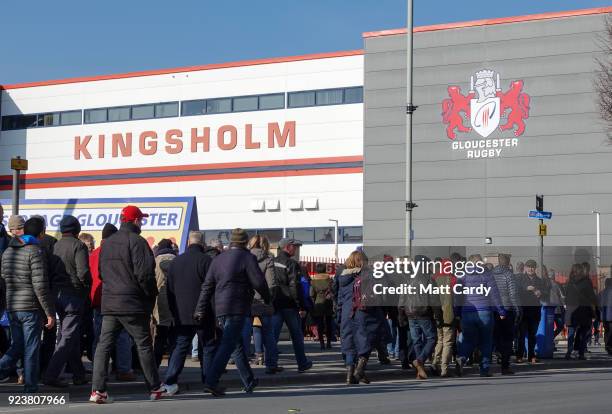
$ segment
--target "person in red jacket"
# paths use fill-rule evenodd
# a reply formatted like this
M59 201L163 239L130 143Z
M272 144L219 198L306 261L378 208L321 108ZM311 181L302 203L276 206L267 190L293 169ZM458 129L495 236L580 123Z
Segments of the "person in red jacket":
M90 298L93 310L94 326L94 339L92 348L94 356L100 334L102 323L101 305L102 289L102 283L99 272L99 257L102 245L106 239L119 230L113 225L107 222L102 231L102 240L100 246L94 249L90 254L89 261L92 278L92 285L90 293ZM122 330L118 337L114 361L116 369L116 379L119 381L133 381L137 379L136 375L132 372L132 364L131 339L126 331Z

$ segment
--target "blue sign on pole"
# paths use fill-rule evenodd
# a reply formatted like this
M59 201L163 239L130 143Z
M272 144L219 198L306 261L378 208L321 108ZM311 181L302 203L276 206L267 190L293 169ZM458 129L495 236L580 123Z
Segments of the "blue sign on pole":
M529 218L542 219L551 219L552 215L552 212L540 211L534 210L530 210L528 216Z

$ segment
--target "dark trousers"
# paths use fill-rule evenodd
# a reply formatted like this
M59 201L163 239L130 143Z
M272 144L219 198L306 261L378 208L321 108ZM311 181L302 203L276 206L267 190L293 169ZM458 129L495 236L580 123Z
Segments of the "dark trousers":
M168 363L168 368L166 372L166 377L164 382L169 385L177 384L179 376L183 370L186 357L191 352L192 344L192 338L197 334L199 343L203 345L203 355L200 359L201 378L203 383L205 382L205 367L211 366L215 348L214 327L210 328L199 326L188 325L190 326L177 326L173 327L170 333L170 340L173 345Z
M525 347L525 337L527 337L528 346L527 353L528 360L535 357L536 335L540 321L541 313L541 307L525 307L523 311L523 317L520 326L520 332L516 356L519 358L523 358L526 352Z
M403 368L407 368L410 363L416 359L416 357L413 344L409 330L409 325L403 326L399 325L398 328L399 353L399 357Z
M155 360L150 331L150 316L143 314L134 314L132 315L104 315L103 318L101 331L94 358L93 377L92 389L98 391L102 392L106 391L108 366L111 352L115 345L120 332L124 328L133 339L137 349L138 355L145 379L146 384L150 390L158 388L160 384L159 374L155 364Z
M75 379L81 379L85 377L85 372L81 361L80 334L80 327L84 305L84 299L74 296L60 294L56 301L56 311L59 316L59 320L58 341L51 359L48 363L44 376L44 380L49 381L57 380L65 366L68 365Z
M513 345L514 337L514 330L515 316L514 312L508 312L506 318L502 320L498 313L495 314L494 339L496 350L500 352L501 356L501 368L505 369L509 368Z
M332 315L323 315L319 316L313 317L317 327L318 338L322 347L324 344L326 338L327 343L331 343L331 339L333 334L332 331L332 319L333 319Z
M156 325L155 330L154 344L153 344L156 363L157 369L161 364L164 353L170 346L169 342L170 338L170 326Z
M612 355L612 321L603 321L603 326L605 330L605 336L604 338L605 348L608 353L608 354Z
M43 332L41 344L40 367L41 374L44 374L49 363L50 362L55 350L57 338L57 330L55 326L52 330L44 329L43 328Z
M244 327L244 315L229 315L217 318L222 329L222 335L211 361L206 368L206 374L205 383L209 386L214 388L217 387L219 380L231 356L234 360L242 382L245 387L250 385L254 378L244 347L242 336L242 331Z

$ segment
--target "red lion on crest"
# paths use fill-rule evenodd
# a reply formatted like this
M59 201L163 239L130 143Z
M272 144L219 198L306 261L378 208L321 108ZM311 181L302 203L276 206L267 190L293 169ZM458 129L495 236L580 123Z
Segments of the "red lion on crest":
M495 96L500 99L500 116L505 118L506 122L498 127L502 131L513 129L517 127L513 134L518 137L524 133L525 129L525 124L524 120L529 117L530 103L530 96L522 91L524 83L522 80L512 81L509 91L503 92L498 88ZM474 91L470 91L466 96L462 95L460 86L449 86L448 89L449 98L442 100L442 109L443 123L447 125L446 132L449 139L454 140L456 137L456 131L465 133L469 132L473 129L464 125L464 119L470 119L470 102L476 95Z

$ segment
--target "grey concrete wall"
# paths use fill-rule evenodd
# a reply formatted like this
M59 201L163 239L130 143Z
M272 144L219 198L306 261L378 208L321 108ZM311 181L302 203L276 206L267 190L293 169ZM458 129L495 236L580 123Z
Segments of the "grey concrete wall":
M486 237L493 237L494 246L537 246L537 220L527 218L528 211L535 208L535 193L545 194L545 209L553 212L545 243L550 246L591 246L595 244L595 219L591 212L594 208L601 211L602 243L612 246L612 147L597 112L593 83L596 58L601 55L596 39L604 32L604 14L417 33L414 37L414 103L419 106L414 116L414 201L419 205L414 214L415 246L480 246ZM398 246L404 244L405 154L406 35L365 38L364 194L364 241L369 246ZM469 89L469 77L484 67L500 73L502 90L506 91L511 81L523 79L523 91L531 96L530 118L526 120L526 131L519 139L518 147L504 150L500 158L486 159L465 159L465 153L453 151L441 117L443 99L448 98L447 86L458 85L465 95ZM512 131L496 132L486 139L513 138ZM459 134L458 141L482 139L477 133Z

